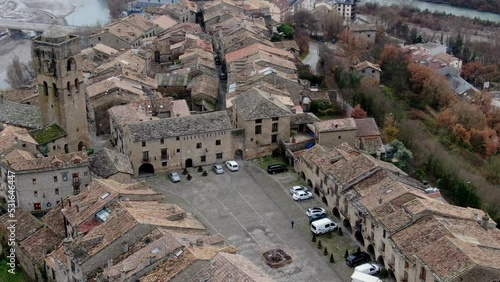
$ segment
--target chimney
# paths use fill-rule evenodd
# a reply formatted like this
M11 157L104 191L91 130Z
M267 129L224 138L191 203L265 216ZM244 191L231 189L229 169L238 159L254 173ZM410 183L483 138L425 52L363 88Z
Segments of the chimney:
M66 251L68 251L69 247L72 242L72 239L69 238L65 238L63 241L63 248L66 254Z
M482 228L486 230L486 232L489 228L489 220L490 218L488 214L486 213L485 213L482 218L481 220L481 224Z
M128 243L124 242L123 242L123 250L124 254L126 251L127 253L129 248Z
M113 259L108 259L107 264L108 264L108 268L111 268L113 265Z

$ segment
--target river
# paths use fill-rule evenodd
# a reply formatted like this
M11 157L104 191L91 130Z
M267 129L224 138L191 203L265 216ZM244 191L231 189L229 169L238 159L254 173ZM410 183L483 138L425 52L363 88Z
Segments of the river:
M444 12L448 14L452 14L458 16L463 16L473 18L478 18L484 20L488 20L494 22L500 23L500 15L492 13L478 11L470 9L452 6L431 3L415 0L361 0L362 3L376 3L387 6L395 4L396 5L407 5L418 8L422 10L428 9L429 11L438 12Z
M110 20L109 9L107 4L105 0L65 0L75 7L75 10L70 14L65 17L68 25L81 26L93 26L97 25L102 26L106 25Z

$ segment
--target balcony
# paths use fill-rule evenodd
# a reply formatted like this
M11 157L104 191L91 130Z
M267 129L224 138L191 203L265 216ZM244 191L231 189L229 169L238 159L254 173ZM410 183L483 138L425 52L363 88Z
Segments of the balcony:
M150 157L142 157L142 162L145 163L150 162Z
M73 178L72 177L72 181L73 185L80 185L81 181L80 182L80 178L75 178L77 177Z
M161 155L160 158L161 161L168 161L169 160L169 156L167 155Z

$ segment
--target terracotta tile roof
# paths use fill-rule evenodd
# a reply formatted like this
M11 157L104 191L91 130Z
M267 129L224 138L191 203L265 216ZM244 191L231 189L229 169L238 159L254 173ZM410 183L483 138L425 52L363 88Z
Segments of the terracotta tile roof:
M289 59L293 59L295 57L290 52L281 50L282 49L275 48L258 43L256 43L243 48L226 54L225 57L227 63L230 63L234 61L254 54L260 51L263 51L280 57Z
M166 30L178 24L178 21L174 20L174 19L167 15L163 15L159 16L156 16L149 20L152 22L152 23L157 25L161 28L165 30Z
M94 154L94 157L90 163L90 169L95 173L103 178L107 178L117 173L123 173L131 175L135 174L132 167L129 156L112 150L107 148L102 149L104 150L98 152Z
M14 150L2 159L2 163L4 164L14 171L18 172L36 170L54 170L55 168L62 169L66 169L72 167L82 167L88 165L88 158L86 152L80 152L56 155L54 156L38 158L34 158L32 155L25 151L19 150Z
M191 89L191 97L196 98L200 98L208 100L210 102L215 104L217 99L218 93L219 82L218 78L206 75L206 74L195 76L188 85L187 89Z
M354 120L356 125L356 137L357 137L380 136L380 132L374 118L365 118L361 119L356 119Z
M101 43L99 43L94 46L94 47L91 48L97 51L101 52L109 56L111 56L115 55L119 53L119 51L113 48Z
M43 216L41 220L55 232L59 234L59 236L65 237L65 231L64 216L62 212L61 211L62 207L62 203L59 203L58 205L49 210L49 212Z
M291 125L311 124L315 122L317 122L321 120L312 113L297 113L299 114L294 114L291 118Z
M102 30L98 33L92 36L96 36L105 32L109 32L120 38L128 43L132 43L141 38L148 31L154 28L155 24L147 20L143 17L136 14L132 14L132 15L112 23L107 26Z
M368 61L364 61L358 64L353 67L356 71L361 71L367 68L371 68L376 70L380 72L382 72L379 65L377 64L372 63Z
M86 87L86 92L90 99L102 95L108 95L108 92L112 92L109 94L112 94L114 90L123 90L133 94L137 94L138 98L143 97L144 93L141 88L141 87L122 79L115 77L111 77L109 78L93 84Z
M212 4L204 9L204 20L207 21L213 18L221 15L226 13L229 14L243 14L244 10L240 7L236 6L234 2L224 1L218 1Z
M225 281L230 280L246 282L265 282L276 281L263 271L242 255L224 253L220 252L212 260L210 264L203 268L194 278L189 281L194 282L201 282L209 280L214 281Z
M150 113L147 113L143 104L142 101L137 103L132 103L125 105L115 106L108 110L110 116L113 120L115 122L122 128L126 125L131 123L150 120L158 120L159 118L151 115Z
M362 137L360 138L360 142L359 149L363 151L373 155L379 153L384 153L385 151L382 140L380 136L377 136L373 137Z
M178 136L207 133L210 132L231 130L232 126L227 111L219 111L215 112L182 117L178 117L135 123L128 125L132 142L136 142Z
M15 145L16 141L17 140L35 145L39 145L31 136L26 129L12 125L0 124L0 127L3 128L0 132L0 154Z
M239 95L233 99L232 103L234 106L236 111L241 115L243 119L248 120L263 119L267 118L278 117L291 116L292 114L291 110L277 99L273 96L257 88L254 88Z
M165 261L150 271L144 276L138 279L139 282L145 282L170 281L176 277L182 274L185 269L199 262L190 251L185 251L179 258L173 257L169 258Z
M58 269L60 268L64 270L67 270L66 263L67 263L67 259L64 253L64 246L61 244L51 253L46 256L45 261L52 269Z
M346 118L344 119L334 119L322 121L315 123L314 124L314 125L319 132L330 132L339 131L352 130L356 130L356 124L353 118Z
M56 248L63 238L63 237L53 231L49 227L44 226L27 238L23 240L20 244L21 247L25 249L28 254L40 265L44 264L45 257L49 250L53 250Z
M21 103L27 99L32 98L34 94L35 95L38 96L38 85L34 87L27 87L23 89L15 90L0 90L0 95L3 95L3 100L19 103Z
M43 227L43 223L38 219L31 214L32 213L27 212L20 208L16 208L14 215L16 217L11 219L10 214L5 214L0 217L0 224L6 227L10 226L9 220L13 219L17 220L16 225L16 240L19 242L25 239L35 233L39 229Z

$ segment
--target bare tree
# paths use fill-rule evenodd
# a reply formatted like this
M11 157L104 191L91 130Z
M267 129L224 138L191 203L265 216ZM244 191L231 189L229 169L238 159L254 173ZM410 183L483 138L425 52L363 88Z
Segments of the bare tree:
M314 17L310 11L305 10L301 10L293 14L293 21L297 26L305 29L309 31L309 33L316 30L317 28L317 21Z
M12 63L8 66L7 71L7 78L4 80L14 89L19 89L25 86L30 84L35 77L35 73L32 63L22 63L19 61L19 57L15 56L12 60Z
M325 39L330 40L335 38L340 34L343 29L343 23L344 21L343 16L336 12L331 12L333 13L328 13L323 15L322 19L320 21L321 28L323 32L323 37L324 35Z

